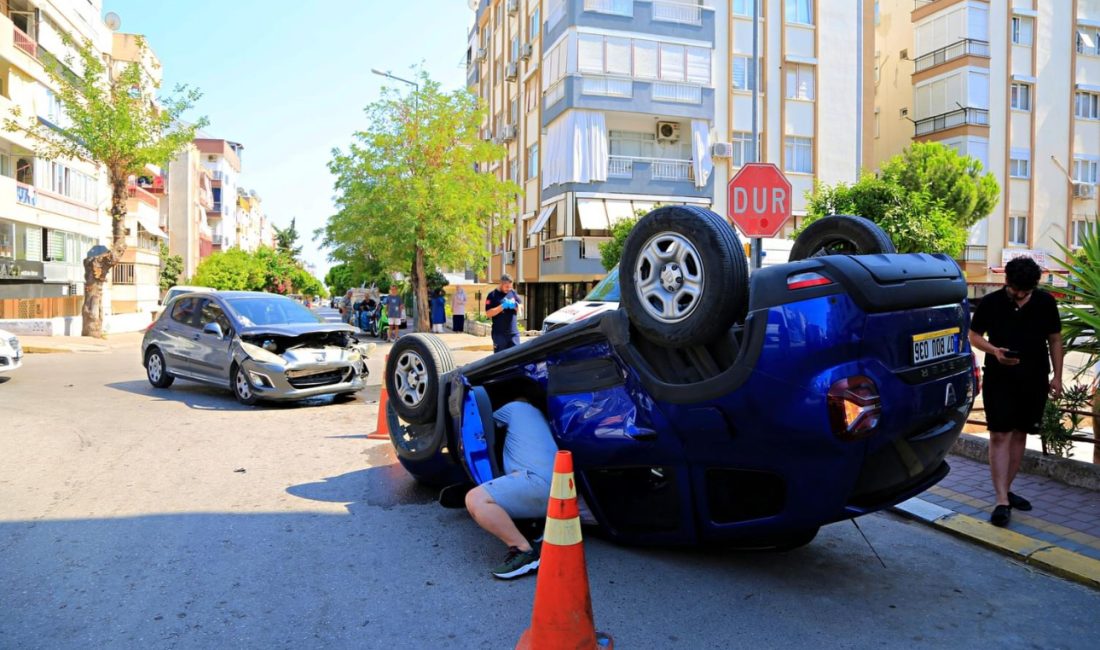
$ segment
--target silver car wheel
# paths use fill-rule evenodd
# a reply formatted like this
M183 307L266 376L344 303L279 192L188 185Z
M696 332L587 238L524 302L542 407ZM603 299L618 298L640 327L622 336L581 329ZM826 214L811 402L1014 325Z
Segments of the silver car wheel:
M152 383L160 382L163 374L163 368L160 355L155 353L149 356L147 366L148 377Z
M698 305L704 289L703 267L700 255L695 246L685 237L674 232L664 232L651 237L644 245L633 270L636 294L647 312L654 318L665 323L678 323L689 317Z
M423 399L427 391L429 378L426 364L420 355L413 351L407 349L398 359L394 375L394 380L397 396L404 404L410 407L417 407Z
M244 370L238 370L235 378L235 384L239 398L243 400L251 400L252 394L251 386Z

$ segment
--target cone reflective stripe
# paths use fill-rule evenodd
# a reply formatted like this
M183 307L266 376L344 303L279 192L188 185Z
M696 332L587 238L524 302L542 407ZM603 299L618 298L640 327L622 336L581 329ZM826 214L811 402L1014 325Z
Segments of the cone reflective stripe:
M383 377L379 400L379 408L376 427L375 431L367 435L367 439L389 439L389 429L386 415L386 411L388 404L388 396L386 386L385 377ZM384 362L384 369L388 364L388 353Z
M562 650L576 648L614 648L610 638L595 631L584 553L571 453L567 451L558 451L553 472L531 624L519 641L517 648L536 650Z

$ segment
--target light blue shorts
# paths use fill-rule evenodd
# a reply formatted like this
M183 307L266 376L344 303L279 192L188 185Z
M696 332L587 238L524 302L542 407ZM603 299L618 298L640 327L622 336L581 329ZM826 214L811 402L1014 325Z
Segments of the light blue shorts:
M514 519L544 519L547 514L550 485L545 479L528 470L518 470L482 484L495 503L505 510Z

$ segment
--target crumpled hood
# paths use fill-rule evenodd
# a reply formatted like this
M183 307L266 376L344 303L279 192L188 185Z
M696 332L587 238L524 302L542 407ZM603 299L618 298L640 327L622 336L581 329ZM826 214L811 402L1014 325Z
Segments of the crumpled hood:
M342 332L354 333L355 329L344 323L322 323L283 324L241 327L240 336L260 336L265 335L276 336L293 337L317 333Z

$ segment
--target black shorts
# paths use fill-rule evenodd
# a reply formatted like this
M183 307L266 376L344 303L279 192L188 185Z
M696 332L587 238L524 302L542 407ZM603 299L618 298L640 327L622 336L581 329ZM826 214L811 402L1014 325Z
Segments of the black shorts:
M995 374L987 374L983 382L982 391L988 430L992 432L1002 432L1019 431L1031 434L1038 433L1044 409L1048 398L1049 382L1046 377L1032 378L1005 377Z

